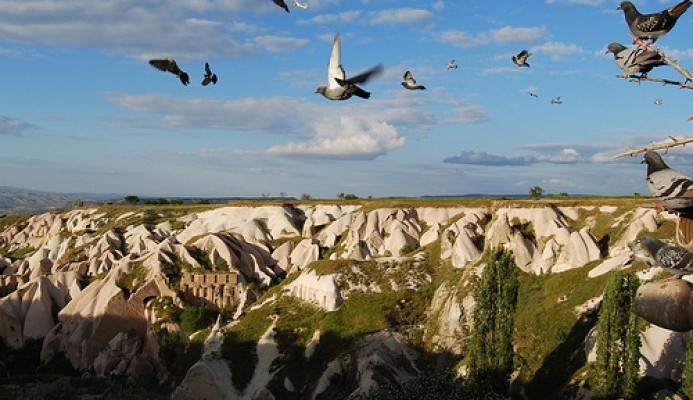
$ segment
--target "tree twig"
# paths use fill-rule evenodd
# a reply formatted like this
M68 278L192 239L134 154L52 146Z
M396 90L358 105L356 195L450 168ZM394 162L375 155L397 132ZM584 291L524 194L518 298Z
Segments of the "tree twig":
M669 135L670 141L662 143L653 143L649 145L636 148L635 149L631 148L627 151L616 154L612 157L617 158L627 156L633 156L639 153L645 152L651 150L655 150L668 149L672 147L679 146L684 146L688 143L693 142L693 138L688 138L678 139Z

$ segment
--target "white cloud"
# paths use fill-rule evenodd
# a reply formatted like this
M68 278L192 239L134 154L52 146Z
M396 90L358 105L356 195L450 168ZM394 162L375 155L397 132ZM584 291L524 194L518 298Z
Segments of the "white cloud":
M34 127L33 125L18 119L0 115L0 135L5 135L22 136L23 132Z
M546 0L547 5L548 4L571 4L590 5L595 6L600 5L606 2L608 0Z
M295 142L269 147L265 154L272 156L328 158L371 160L387 152L404 146L406 142L405 138L398 133L395 127L385 122L368 118L357 118L349 116L341 116L338 121L325 120L315 126L313 137L303 142Z
M255 43L269 52L290 52L302 47L308 43L308 39L301 39L279 36L259 36L254 38Z
M537 46L532 47L531 51L535 53L543 53L549 55L553 60L558 60L577 54L582 54L586 53L586 51L574 44L570 44L558 42L548 42Z
M352 10L340 13L334 14L324 14L315 16L310 20L314 23L321 24L330 24L338 22L343 22L345 23L352 22L359 18L362 14L362 10Z
M549 35L544 27L519 27L505 26L498 29L480 33L473 35L467 32L454 29L441 32L438 36L439 42L448 43L459 48L468 48L492 43L497 44L536 43L546 39Z
M451 112L456 116L448 120L445 122L457 124L462 124L481 123L489 120L490 118L487 111L483 107L479 105L470 105L456 108Z
M434 23L436 18L430 11L422 9L404 8L393 9L370 12L368 16L372 25L389 24L410 24L422 27L429 27Z

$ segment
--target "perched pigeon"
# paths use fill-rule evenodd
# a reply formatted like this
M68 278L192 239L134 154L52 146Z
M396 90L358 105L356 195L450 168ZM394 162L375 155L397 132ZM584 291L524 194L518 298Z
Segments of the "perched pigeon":
M410 71L406 71L403 77L404 81L400 83L403 86L407 89L412 90L422 90L426 89L425 86L421 85L417 85L416 81Z
M158 69L165 72L169 72L178 77L183 85L188 85L190 81L189 76L187 73L181 70L173 59L153 59L149 60L149 64Z
M693 273L693 253L682 247L666 244L658 239L650 235L644 235L639 238L640 244L645 247L652 256L657 265L677 275L684 275Z
M654 100L654 104L657 106L661 106L663 104L663 100L660 98L658 98Z
M294 0L293 2L295 6L303 9L307 9L308 8L308 4L306 3L302 3L297 0Z
M218 80L216 74L212 73L212 72L208 63L206 61L205 63L205 71L204 78L202 82L202 86L207 86L209 83L216 84Z
M551 99L551 104L562 104L562 101L560 96L558 96Z
M647 46L655 43L658 39L668 33L675 25L678 19L692 4L691 0L685 0L677 4L658 13L648 14L641 14L631 2L627 1L622 2L618 8L624 11L625 19L635 42L643 45L643 40L651 40Z
M383 65L378 65L356 76L347 79L345 72L341 64L341 40L339 35L334 36L328 67L328 77L327 86L321 86L316 89L316 93L320 93L326 98L332 100L345 100L350 98L354 95L366 99L370 98L370 93L356 85L360 83L364 83L372 77L383 72Z
M609 44L606 53L613 53L616 64L623 70L623 77L627 78L637 73L641 74L639 78L644 78L654 68L666 64L662 58L661 54L657 51L649 48L637 47L628 48L621 44L613 42Z
M458 67L454 59L449 61L448 60L446 67L447 70L453 69L457 69Z
M516 55L512 55L512 60L517 66L522 67L529 67L531 66L527 63L527 59L533 54L526 50L522 50L521 52Z
M646 180L648 188L653 196L658 197L663 203L666 208L671 211L687 214L693 213L693 180L680 172L670 168L656 151L650 150L645 153L642 163L647 163L647 173Z
M290 12L290 11L287 4L286 4L284 0L273 0L274 3L282 8L288 13Z

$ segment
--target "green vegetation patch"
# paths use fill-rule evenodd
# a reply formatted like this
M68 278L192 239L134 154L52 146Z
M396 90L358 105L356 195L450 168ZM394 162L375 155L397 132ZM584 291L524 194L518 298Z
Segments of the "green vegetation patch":
M148 271L143 265L142 263L136 263L130 272L121 274L116 281L116 285L123 290L127 299L130 295L130 294L135 292L144 282L146 278Z
M565 386L573 375L586 361L584 353L584 339L587 333L596 323L596 315L578 316L574 309L588 300L599 296L602 292L608 275L592 278L587 277L589 270L595 267L600 261L596 261L581 268L560 273L537 276L521 273L514 338L516 349L515 368L519 370L518 383L525 385L529 398L554 398L560 389Z

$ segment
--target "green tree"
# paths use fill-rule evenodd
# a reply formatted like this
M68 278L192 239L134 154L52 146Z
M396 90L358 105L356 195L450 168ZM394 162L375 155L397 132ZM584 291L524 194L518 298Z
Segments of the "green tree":
M476 384L490 387L499 392L506 392L510 375L513 370L513 363L514 353L512 339L513 335L519 283L518 279L517 268L512 251L503 248L494 251L488 250L484 256L485 267L482 276L475 289L474 298L476 304L473 315L474 327L471 338L469 352L469 377Z
M640 336L635 309L635 296L639 283L639 279L633 272L625 273L621 271L616 271L608 278L599 312L597 327L597 357L592 369L590 382L593 392L594 398L601 399L620 397L631 398L636 394L636 386L638 381L640 350Z
M138 203L139 201L139 197L134 195L128 195L123 198L125 202L131 205L134 205Z
M544 189L538 186L534 186L529 189L529 198L532 199L537 199L541 197L544 193Z

